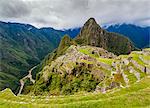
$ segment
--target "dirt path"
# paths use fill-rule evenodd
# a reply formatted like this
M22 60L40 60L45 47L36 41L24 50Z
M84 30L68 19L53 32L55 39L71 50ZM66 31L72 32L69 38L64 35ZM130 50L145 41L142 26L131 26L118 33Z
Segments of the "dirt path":
M20 78L20 82L21 86L18 94L16 95L20 95L23 89L24 85L24 80L28 78L29 78L32 83L35 83L35 81L32 77L32 70L36 68L38 66L35 66L31 68L28 72L29 72L27 76L26 76L21 79Z

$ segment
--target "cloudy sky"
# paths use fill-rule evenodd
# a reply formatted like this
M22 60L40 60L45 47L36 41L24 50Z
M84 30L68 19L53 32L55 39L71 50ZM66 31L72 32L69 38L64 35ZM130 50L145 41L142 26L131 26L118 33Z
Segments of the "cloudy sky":
M31 24L37 27L53 27L57 29L71 28L78 27L82 26L87 19L91 17L94 17L100 25L104 25L118 23L132 23L138 25L146 26L150 26L150 0L0 0L0 20L3 21L27 23Z

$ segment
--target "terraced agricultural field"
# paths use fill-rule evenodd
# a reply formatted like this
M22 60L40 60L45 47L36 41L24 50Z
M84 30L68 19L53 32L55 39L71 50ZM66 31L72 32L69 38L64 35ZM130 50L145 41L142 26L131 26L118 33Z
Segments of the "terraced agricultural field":
M98 92L95 88L95 90L90 92L80 91L76 93L74 91L74 95L63 95L57 96L51 95L46 92L41 92L44 94L36 96L31 92L27 95L20 95L16 96L12 93L10 89L4 89L6 90L0 92L0 108L36 108L34 107L41 108L94 108L113 108L111 107L118 108L150 108L150 80L149 59L150 49L146 49L140 52L132 52L131 54L127 55L122 55L112 59L111 58L107 58L99 57L99 53L90 53L92 52L90 47L85 46L87 47L82 47L85 49L80 49L80 52L86 57L85 55L89 55L92 59L86 59L84 60L80 59L77 61L82 62L88 64L95 64L98 60L98 62L102 62L102 67L98 67L96 66L91 69L95 70L99 70L102 71L106 73L107 77L96 86L98 86L102 88L104 87L106 91L102 94L100 90ZM107 89L111 84L114 81L121 84L119 87L116 87L112 89ZM69 62L64 65L64 72L66 68L70 68L74 66L74 64ZM65 58L65 60L68 60L68 57L73 57L70 55ZM110 69L106 68L108 67L112 67Z
M16 96L12 93L10 89L5 89L5 90L0 92L0 108L32 108L37 107L48 108L46 107L53 108L74 108L78 107L85 108L100 108L98 107L107 108L113 108L111 107L118 108L125 108L123 107L132 108L149 108L150 106L150 77L148 76L147 76L141 80L142 81L133 84L129 87L118 89L111 90L106 93L107 94L97 93L79 93L74 95L66 96L40 96L22 95Z

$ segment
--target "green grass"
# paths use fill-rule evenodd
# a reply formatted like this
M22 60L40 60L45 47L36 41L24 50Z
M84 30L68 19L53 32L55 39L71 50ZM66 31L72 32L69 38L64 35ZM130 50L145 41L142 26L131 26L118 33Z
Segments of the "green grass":
M90 51L90 49L80 49L79 51L84 54L88 55L93 58L95 58L99 61L106 64L111 65L113 61L113 59L104 58L100 57L96 54L92 54Z
M144 78L144 79L137 83L132 84L130 87L126 88L111 90L107 93L106 94L96 93L98 94L92 93L86 93L78 94L67 96L59 96L55 97L45 96L34 96L26 95L14 96L10 90L6 90L5 92L1 92L0 95L0 107L3 108L9 107L10 108L21 108L25 107L26 108L39 107L48 108L46 107L55 108L74 108L78 107L85 108L89 107L90 108L100 108L98 107L107 108L113 108L111 107L118 108L125 108L123 107L132 108L142 108L146 107L145 108L150 106L150 78L148 77Z
M31 93L27 95L14 96L14 95L8 88L5 92L0 92L0 108L21 108L30 108L37 107L48 108L46 107L53 108L100 108L98 107L107 108L113 108L111 107L118 108L125 108L123 107L132 108L149 108L150 106L150 77L146 76L146 74L137 68L134 64L130 63L128 65L123 67L124 71L124 74L126 74L128 79L129 79L129 86L124 88L117 88L108 90L106 94L99 93L87 92L80 90L76 93L73 95L50 96L50 93L46 92L43 91L43 96L34 96L34 95L31 90ZM80 61L89 64L94 64L95 61L99 61L108 65L112 65L113 59L103 58L97 56L99 55L95 54L92 54L90 50L92 50L87 48L88 49L80 49L80 51L84 54L88 55L96 60L94 61L82 60ZM105 72L106 78L107 79L102 82L98 84L101 85L104 83L108 86L109 86L113 79L112 80L110 76L112 72L105 68L94 66L92 69L95 70L99 70ZM149 60L149 56L145 56L135 53L133 53L129 55L140 65L144 66L145 64L139 59L139 55L140 56L144 57L144 59ZM49 86L49 89L51 89L55 92L57 89L55 89L56 85L56 82L60 82L60 78L56 75L52 75L53 82L51 82L53 86ZM135 71L139 72L142 79L138 83L136 76L128 71L130 70L126 68L130 66L131 66L133 67ZM72 62L69 63L65 65L69 68L73 67L76 65ZM116 78L120 78L118 82L122 82L123 86L125 85L124 79L123 81L122 77L116 76ZM78 79L76 78L77 79L73 79L73 87L77 87L76 86L78 82ZM122 58L127 58L130 56L123 55L119 56ZM93 85L95 84L91 82L86 85ZM88 80L85 80L84 84L86 84ZM66 84L70 83L68 79ZM46 72L45 76L49 76L47 74ZM64 71L63 67L61 67ZM53 87L55 88L53 89L51 88ZM87 77L88 78L91 76ZM69 84L68 87L70 86Z
M103 58L98 58L99 61L109 65L111 65L113 61L113 59Z
M148 60L150 60L150 56L147 56L143 55L143 57L142 55L143 59Z
M147 50L150 51L150 48L146 48L143 50Z
M127 76L127 77L129 80L129 84L132 84L136 82L137 80L136 76L134 74L127 71L124 71L124 72Z
M133 57L133 61L134 60L139 64L143 66L145 66L145 65L142 60L141 61L139 57L140 55L141 54L137 54L133 52L133 53L130 54L131 57Z
M81 62L88 64L94 64L94 61L82 60L78 61Z

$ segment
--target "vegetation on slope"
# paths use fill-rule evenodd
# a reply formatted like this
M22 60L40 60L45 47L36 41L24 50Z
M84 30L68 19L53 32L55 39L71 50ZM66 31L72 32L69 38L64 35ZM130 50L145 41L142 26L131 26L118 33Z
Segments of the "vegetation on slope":
M80 33L75 40L71 40L68 36L64 36L61 41L58 48L52 53L40 64L37 72L39 72L36 79L36 83L31 87L32 89L26 91L33 92L36 96L44 93L48 93L52 95L69 94L73 94L76 92L85 91L89 92L94 91L98 91L105 92L108 90L115 88L128 86L132 83L134 83L144 77L147 72L142 68L147 68L149 71L149 68L143 59L143 55L146 56L142 51L142 55L136 56L137 52L133 57L133 53L129 56L115 58L114 54L107 52L111 51L117 54L126 54L131 52L135 48L129 39L122 37L117 34L110 33L100 28L100 27L93 18L90 18L84 25ZM132 81L131 77L135 79ZM105 49L109 51L103 50ZM130 56L132 56L131 58L130 60ZM149 56L149 52L148 53Z
M65 34L70 34L72 38L73 37L78 33L80 29L68 30L63 31L59 30L56 30L52 28L44 28L38 29L30 25L26 24L12 23L8 23L0 22L0 61L1 59L0 66L1 67L0 74L0 80L1 78L0 86L0 90L2 90L7 87L9 87L16 93L17 93L19 85L19 79L25 76L26 75L28 70L35 65L40 62L41 59L49 52L50 52L57 47L60 41L62 36ZM82 30L80 34L82 38L78 39L78 37L75 39L77 43L81 44L85 43L85 45L89 45L96 44L93 46L97 46L105 48L107 46L109 48L106 48L108 50L115 53L116 54L121 54L130 52L131 49L132 51L132 45L129 40L122 37L122 38L118 35L116 34L108 33L104 30L101 29L98 24L94 21L91 21L94 19L90 19L85 25ZM67 47L63 49L60 48L56 53L56 50L52 53L45 58L49 59L50 55L56 58L60 55L63 54ZM35 79L36 73L37 72L38 72L43 68L45 64L45 60L43 60L43 62L39 65L37 69L33 71L33 76ZM104 38L108 36L111 37L111 35L116 38ZM76 44L73 40L71 44ZM90 37L94 35L94 38ZM7 81L5 80L9 80L9 82ZM107 45L105 44L110 43Z
M45 56L56 48L58 47L60 40L61 42L61 37L65 34L71 34L70 37L75 37L75 34L79 31L77 30L67 30L63 31L59 30L56 30L52 28L43 28L39 29L33 26L28 24L13 23L7 22L9 23L1 22L0 20L0 81L0 90L2 90L8 87L12 89L14 93L17 93L19 89L20 83L19 84L19 79L23 78L28 72L29 69L34 66L41 62L41 61ZM33 75L35 79L36 73L35 71Z
M141 51L133 52L129 55L121 55L117 57L114 55L101 48L89 46L69 45L67 44L73 41L69 41L69 38L65 37L68 41L62 41L61 44L62 44L56 51L57 53L58 49L62 49L64 50L67 46L67 49L61 53L56 58L57 54L56 52L55 56L50 56L50 58L45 61L46 63L37 76L36 83L30 88L26 88L25 91L26 92L34 93L36 95L41 95L46 94L53 95L74 94L74 93L83 91L90 92L98 91L105 92L112 89L117 88L129 86L145 77L148 73L149 69L148 65L143 58L147 58L149 55L149 51ZM145 70L146 67L146 72Z
M150 107L150 86L149 81L150 83L150 77L146 77L139 82L133 84L129 87L118 89L112 90L105 94L99 93L90 93L82 92L74 95L66 96L34 96L26 95L14 96L10 90L1 91L0 94L0 107L3 108L8 107L13 108L28 107L26 108L38 107L42 107L49 108L47 107L56 108L72 108L77 107L88 108L86 107L93 108L101 107L106 108L113 108L111 107L120 108L126 107L131 108L146 108Z
M19 79L20 79L27 74L28 69L40 62L40 61L48 52L53 50L56 46L54 46L52 42L51 42L42 34L38 31L38 29L30 25L19 24L13 23L6 23L0 22L0 66L1 70L0 71L0 80L1 78L0 85L0 90L4 90L3 89L8 87L12 89L14 91L13 92L17 93L19 85ZM12 77L16 77L14 78L12 80ZM3 74L7 74L8 75L3 75ZM9 79L9 83L8 81Z

